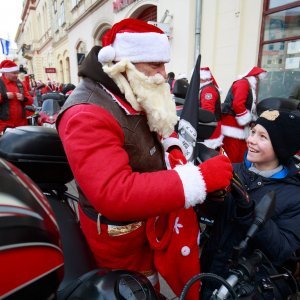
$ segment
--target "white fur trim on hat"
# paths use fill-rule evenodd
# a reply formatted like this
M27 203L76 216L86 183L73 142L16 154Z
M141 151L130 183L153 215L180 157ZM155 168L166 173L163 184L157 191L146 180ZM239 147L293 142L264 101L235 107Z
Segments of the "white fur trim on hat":
M246 110L246 111L240 114L237 114L235 118L237 122L240 126L244 126L248 124L249 124L252 119L252 116L249 110Z
M0 69L0 73L12 72L19 71L19 67L17 66L13 66L15 67L5 68Z
M207 195L206 190L206 185L201 172L198 167L190 162L184 165L177 165L174 169L178 174L182 182L185 198L185 208L188 208L197 204L203 203Z
M186 150L181 141L177 138L172 137L168 137L168 138L163 139L162 143L165 151L167 151L170 147L174 146L178 146L180 148L184 155L186 155Z
M200 78L204 80L211 79L212 77L212 75L210 71L206 70L200 70Z
M120 61L124 59L128 59L131 63L148 62L163 62L165 63L170 61L170 47L167 35L159 33L154 32L138 33L131 33L126 32L122 33L118 33L112 45L104 47L99 51L98 56L98 61L101 63L106 63L116 61Z

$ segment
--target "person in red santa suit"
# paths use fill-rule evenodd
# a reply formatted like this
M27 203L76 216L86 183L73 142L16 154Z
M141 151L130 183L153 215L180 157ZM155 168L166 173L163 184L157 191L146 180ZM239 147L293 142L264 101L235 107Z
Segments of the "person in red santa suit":
M238 163L243 161L245 152L247 148L246 141L249 134L249 124L257 119L256 107L257 101L256 94L258 82L261 79L265 78L267 72L265 70L258 67L253 67L252 69L238 80L234 81L230 89L222 106L222 133L224 136L223 143L223 147L230 160L234 163Z
M57 120L57 127L70 165L77 183L80 196L79 211L81 228L99 266L114 269L128 269L144 273L155 286L158 282L157 270L162 273L173 289L181 289L189 278L200 271L197 241L199 230L196 216L192 207L204 201L207 193L227 186L232 178L232 167L228 158L224 156L215 157L198 166L186 162L178 139L171 137L177 122L176 110L166 78L165 63L170 60L170 48L168 38L159 28L137 19L125 19L114 25L102 38L103 47L94 46L80 67L79 75L83 78L64 104ZM157 246L154 241L164 240L163 245ZM168 236L163 238L163 233L168 232ZM146 231L147 219L149 223Z
M220 94L218 85L215 80L215 79L210 70L209 67L200 68L200 85L199 100L199 104L200 108L210 111L214 114L217 122L217 126L213 133L208 139L204 140L203 144L210 148L219 150L222 145L223 137L224 137L221 133L221 107Z
M18 126L27 125L26 113L25 106L33 104L33 99L29 93L24 83L18 80L19 68L14 61L8 60L3 60L0 65L0 73L2 73L2 77L0 79L0 133L8 127L14 128Z

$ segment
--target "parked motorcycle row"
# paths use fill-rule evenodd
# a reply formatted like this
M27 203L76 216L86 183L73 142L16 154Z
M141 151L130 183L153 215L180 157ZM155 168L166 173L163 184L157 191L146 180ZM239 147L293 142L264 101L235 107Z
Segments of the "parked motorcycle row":
M48 93L34 97L34 104L26 107L28 113L28 117L27 117L29 125L38 126L42 126L46 127L55 128L55 124L57 116L61 108L68 96L62 93L56 92Z
M64 150L56 130L44 125L39 126L25 126L7 129L0 139L0 179L3 184L0 185L0 259L1 271L6 276L1 276L0 299L56 299L60 300L71 299L101 299L112 300L116 299L147 300L167 299L162 295L157 293L147 279L141 274L125 270L98 269L79 227L79 222L74 207L79 199L68 192L67 185L73 178ZM220 278L217 274L203 273L188 281L179 299L184 300L191 285L197 280L218 280L221 286L212 294L211 299L263 299L263 288L254 281L256 269L263 266L266 262L262 254L256 251L248 258L243 257L243 251L254 234L272 214L274 206L274 195L267 194L256 209L256 217L243 242L237 246L237 252L233 262L232 274L228 279ZM290 285L290 299L295 299L299 293L299 283L288 270L277 270L263 278L267 288L277 289L276 280L284 278ZM199 110L199 124L203 129L202 139L211 134L213 116ZM203 161L215 154L203 145L200 159ZM42 106L47 100L60 105L59 99L54 99L53 95L48 99L44 99Z

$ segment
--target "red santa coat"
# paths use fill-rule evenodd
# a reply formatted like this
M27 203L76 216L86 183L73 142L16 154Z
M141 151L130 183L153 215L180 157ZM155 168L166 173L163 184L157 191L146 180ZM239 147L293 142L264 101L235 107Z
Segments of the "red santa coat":
M118 123L109 112L102 108L94 105L76 105L65 111L60 121L58 128L71 167L78 183L87 198L96 210L110 220L121 221L132 221L134 225L126 226L115 226L97 223L79 210L82 229L99 266L114 269L127 269L142 272L155 284L154 250L150 247L146 233L146 219L184 209L185 201L183 186L178 173L172 170L165 170L149 173L141 173L133 172L129 165L128 155L124 148L124 134ZM192 253L184 256L180 251L171 257L176 257L172 264L164 266L170 270L174 268L173 272L168 272L169 277L164 279L171 285L175 282L182 282L178 289L183 288L183 282L188 282L190 274L177 272L176 266L184 261L187 266L195 266L193 275L199 273L199 256L193 252L198 251L198 247L191 247ZM192 228L198 227L197 218L189 219L189 225L185 226L184 230L189 233ZM189 234L181 234L175 243L186 245L185 239ZM140 222L133 221L145 220Z
M220 95L217 88L218 87L212 86L211 81L210 81L206 83L201 87L200 88L200 98L199 96L200 107L203 109L210 111L215 114L217 113L221 114L220 99ZM207 147L215 149L221 146L222 145L223 137L224 137L221 132L221 120L217 121L217 126L210 138L205 140L204 143ZM217 106L218 106L219 111L216 110Z
M11 99L7 100L9 101L9 120L0 120L0 132L4 130L7 126L13 128L19 126L28 125L27 121L26 116L27 115L23 116L23 109L25 105L30 105L33 103L33 99L31 95L29 93L23 82L22 84L24 93L24 98L28 99L26 100L28 101L20 101L18 100L16 95ZM20 93L20 91L18 87L16 82L8 80L5 76L4 74L1 78L3 81L7 91L8 92L16 93ZM3 104L4 98L3 100L1 93L0 95L0 106L2 102Z
M231 107L233 114L222 114L222 125L221 129L224 136L223 147L226 153L232 162L243 162L244 153L247 148L246 141L245 141L248 136L249 130L249 126L248 126L252 119L251 110L253 103L253 95L250 84L246 78L241 78L243 79L238 80L233 83L231 92L233 97Z

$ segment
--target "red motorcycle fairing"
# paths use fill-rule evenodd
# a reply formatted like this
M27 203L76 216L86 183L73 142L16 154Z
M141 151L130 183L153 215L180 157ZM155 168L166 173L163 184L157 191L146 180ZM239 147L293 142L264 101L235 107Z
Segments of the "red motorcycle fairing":
M54 294L63 277L63 273L64 261L58 226L56 222L54 214L47 200L40 190L31 180L28 176L7 161L0 159L0 261L1 268L0 283L0 299L6 297L16 299L47 299L50 295Z

